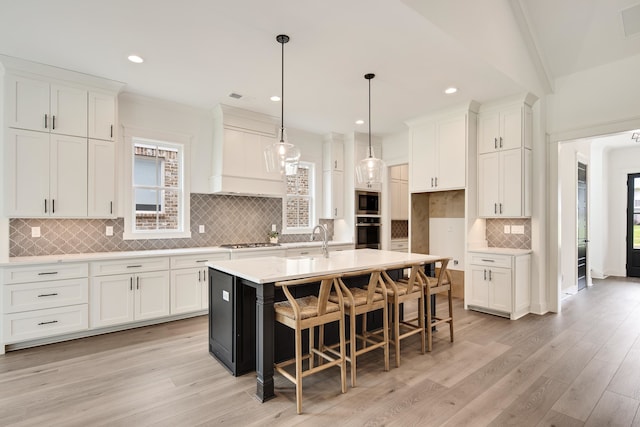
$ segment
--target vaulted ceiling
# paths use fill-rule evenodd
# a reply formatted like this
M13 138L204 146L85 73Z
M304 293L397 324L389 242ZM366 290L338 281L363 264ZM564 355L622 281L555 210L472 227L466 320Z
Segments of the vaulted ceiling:
M276 34L287 33L292 39L285 47L285 125L320 133L366 131L366 125L356 126L355 119L366 119L368 103L365 73L377 74L372 83L372 132L382 135L403 130L405 120L472 99L483 102L532 89L528 83L488 46L482 50L474 42L475 35L501 35L487 16L493 14L511 21L519 33L513 39L527 48L518 49L531 64L543 90L552 90L554 78L640 53L640 38L623 36L620 12L639 0L447 0L320 0L187 0L179 2L168 0L0 0L0 53L124 82L126 91L208 109L220 102L280 117L280 105L268 99L280 92L280 45L275 41ZM131 64L126 57L134 52L146 59L143 64ZM460 88L457 94L447 96L442 91L451 85ZM228 97L231 92L242 94L241 100ZM471 12L482 5L484 14ZM467 20L478 19L472 27Z

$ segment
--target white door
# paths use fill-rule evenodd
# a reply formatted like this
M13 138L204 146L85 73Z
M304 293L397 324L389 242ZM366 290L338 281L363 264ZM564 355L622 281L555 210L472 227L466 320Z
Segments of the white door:
M5 207L6 215L10 217L40 217L47 216L50 208L49 197L49 170L50 166L49 159L49 134L45 133L12 129L8 129L6 134L5 183Z
M170 298L169 271L159 271L155 272L139 273L135 275L134 286L135 291L134 312L134 316L135 320L141 320L165 316L170 314L169 296Z
M501 268L491 268L490 270L489 291L489 306L490 308L508 313L512 313L512 290L511 269Z
M500 154L497 152L494 153L478 155L478 208L480 217L494 217L498 216L498 205L500 198Z
M7 81L7 108L8 126L16 128L48 132L50 124L49 101L49 95L50 87L48 82L20 77L11 76Z
M437 159L438 163L437 186L437 190L464 188L466 184L466 117L462 116L451 120L443 121L438 124L438 134Z
M115 112L116 101L113 95L95 92L90 92L88 98L88 137L96 139L114 141L115 123Z
M88 140L88 217L109 218L115 216L115 143L111 141Z
M200 310L202 306L202 291L203 269L199 268L189 268L191 269L171 270L171 295L170 299L171 309L171 314L190 312Z
M435 167L436 163L435 159L436 153L436 127L434 123L416 126L411 129L411 148L410 171L410 179L409 181L412 192L429 191L434 191L434 180L437 173Z
M133 308L134 276L126 274L119 275L92 277L91 282L90 298L91 300L91 327L100 327L114 325L130 322L134 319Z
M496 151L498 148L498 140L500 132L500 116L498 112L494 112L482 113L478 116L478 150L479 154L490 153Z
M467 304L483 307L489 307L489 293L487 275L487 267L472 266L471 271L471 288L470 299Z
M51 85L51 105L50 109L51 113L51 123L50 132L57 134L70 135L83 137L87 136L88 101L86 90L60 85Z
M500 216L515 217L522 216L523 185L522 184L522 149L516 149L512 150L505 150L500 153L500 170L501 176L500 180L502 189L500 200L501 205L499 211Z
M522 107L518 106L501 111L500 123L501 147L503 149L511 149L520 148L522 145L522 139L523 135L522 130Z
M87 217L87 138L57 135L51 134L50 139L50 192L51 206L50 215L58 217Z

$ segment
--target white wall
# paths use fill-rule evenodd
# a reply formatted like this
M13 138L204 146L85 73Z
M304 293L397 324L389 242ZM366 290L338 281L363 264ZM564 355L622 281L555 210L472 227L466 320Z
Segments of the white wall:
M591 140L591 146L590 163L588 172L589 180L589 239L588 252L591 275L592 278L604 278L606 249L608 242L608 212L607 205L604 201L608 200L608 187L606 179L607 159L605 146L597 140Z
M640 173L640 145L628 148L611 149L608 154L608 163L606 172L608 192L606 203L608 207L608 234L607 255L605 259L605 274L613 276L626 276L626 225L627 193L627 174L632 173Z

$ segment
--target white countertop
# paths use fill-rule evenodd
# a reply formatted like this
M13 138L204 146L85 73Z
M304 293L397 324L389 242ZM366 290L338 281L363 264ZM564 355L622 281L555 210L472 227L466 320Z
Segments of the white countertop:
M469 252L480 253L502 254L505 255L515 255L515 256L528 254L532 253L532 249L523 249L507 248L485 247L479 247L477 248L469 249Z
M325 258L321 255L289 258L277 257L270 257L216 261L208 262L208 266L232 275L243 278L255 283L266 283L338 273L362 270L373 268L387 268L414 262L435 262L446 257L439 256L368 249L360 249L358 250L348 250L330 253L329 258Z
M260 248L248 248L236 249L222 248L217 246L213 247L204 247L171 249L128 251L102 252L74 254L65 254L38 256L20 257L11 257L4 262L0 261L0 267L18 266L22 265L60 263L84 262L128 258L139 258L144 257L167 256L194 255L209 253L226 253L246 251L271 250L285 250L289 248L321 246L321 242L317 241L305 242L284 243L279 246L275 246ZM353 244L352 242L334 241L330 241L329 246Z

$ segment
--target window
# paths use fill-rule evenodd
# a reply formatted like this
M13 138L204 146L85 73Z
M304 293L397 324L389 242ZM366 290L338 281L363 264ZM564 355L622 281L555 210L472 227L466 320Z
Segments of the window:
M186 168L185 163L185 145L178 142L148 138L148 132L140 131L131 131L146 137L127 136L129 129L125 129L125 140L130 143L129 172L130 170L125 219L124 239L148 239L190 237L188 213L189 209L188 190L184 177Z
M301 233L310 231L314 223L314 166L312 163L300 162L297 174L293 176L286 176L287 192L283 207L284 217L285 231L289 233Z

